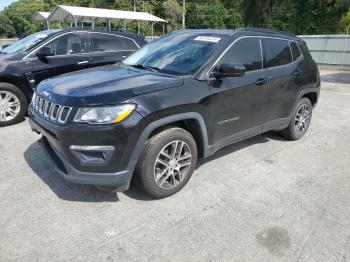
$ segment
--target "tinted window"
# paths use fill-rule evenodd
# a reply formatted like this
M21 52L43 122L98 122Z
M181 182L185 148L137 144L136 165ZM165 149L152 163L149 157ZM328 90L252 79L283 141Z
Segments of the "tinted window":
M51 49L52 52L56 55L68 55L81 53L85 53L86 51L86 47L84 34L74 33L70 33L59 37L46 45L45 46Z
M244 38L235 43L226 53L222 58L221 63L226 62L242 64L244 65L247 71L257 70L262 68L262 62L261 55L260 42L258 38Z
M134 50L138 49L138 48L133 40L132 40L125 38L123 39L124 45L124 50Z
M279 66L287 64L292 62L292 57L290 49L289 42L285 40L271 39L266 39L263 39L263 44L265 52L266 60L266 66L267 68Z
M307 57L311 58L311 55L307 47L303 44L299 44L300 49L303 55Z
M137 49L137 47L133 41L129 39L118 36L111 35L107 34L92 34L90 35L92 50L94 52L113 52L123 50L133 50Z
M291 42L290 45L292 50L293 60L297 60L301 55L300 51L297 44L295 42Z

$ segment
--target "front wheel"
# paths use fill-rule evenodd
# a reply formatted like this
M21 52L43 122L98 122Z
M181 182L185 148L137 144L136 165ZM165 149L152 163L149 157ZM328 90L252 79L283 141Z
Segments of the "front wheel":
M186 185L192 174L196 165L197 159L197 148L195 140L190 133L180 128L170 128L155 135L147 141L135 170L136 185L151 197L158 198L162 198L170 196L178 192Z
M312 105L309 99L307 98L302 98L297 104L297 105L293 112L291 117L291 121L289 125L285 130L281 131L281 134L285 137L291 140L297 140L299 139L305 134L309 127L311 121L312 113Z
M13 85L5 83L0 83L0 126L6 126L14 124L20 122L24 118L27 108L27 100L25 95L20 89Z

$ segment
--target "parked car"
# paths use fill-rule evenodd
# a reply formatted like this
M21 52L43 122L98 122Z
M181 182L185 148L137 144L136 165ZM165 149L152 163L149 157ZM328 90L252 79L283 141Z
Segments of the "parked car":
M114 65L71 74L45 81L39 85L29 108L31 129L42 134L41 143L58 174L70 182L96 185L100 188L116 191L126 191L133 177L136 185L149 195L156 198L167 197L179 191L189 180L196 166L197 158L204 158L214 154L217 150L230 144L271 130L280 131L287 139L296 140L304 135L310 124L313 108L319 99L320 81L318 69L303 40L287 33L258 29L241 29L237 30L187 30L173 33L148 44L124 60L120 66Z
M60 29L48 30L40 32L27 36L8 46L0 50L0 126L4 126L16 123L22 120L27 110L27 105L30 100L36 85L45 79L73 71L119 62L132 52L145 44L144 37L130 33L118 31L105 31L77 29Z

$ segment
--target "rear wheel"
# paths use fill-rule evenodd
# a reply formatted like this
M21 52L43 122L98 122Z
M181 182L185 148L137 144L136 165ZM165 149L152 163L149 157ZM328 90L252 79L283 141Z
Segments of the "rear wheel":
M297 140L301 138L307 131L309 127L311 121L312 113L312 105L309 99L307 98L302 98L298 103L296 107L293 112L290 124L289 125L285 130L281 131L281 134L285 137L291 140Z
M148 195L155 198L162 198L170 196L178 192L186 185L192 174L196 165L197 159L197 147L194 139L190 133L180 128L171 128L155 135L147 141L135 170L136 185Z
M27 110L27 99L23 92L20 89L13 85L5 83L0 83L0 126L6 126L14 124L20 122L24 117Z

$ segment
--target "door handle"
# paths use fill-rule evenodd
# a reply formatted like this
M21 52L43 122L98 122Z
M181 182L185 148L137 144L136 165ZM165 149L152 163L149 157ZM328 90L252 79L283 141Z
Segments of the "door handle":
M89 63L89 61L80 61L79 60L78 65L83 65Z
M293 75L298 76L303 74L302 70L299 70L295 72L294 71Z
M128 56L126 55L122 55L122 58L126 58Z
M268 82L269 79L267 78L260 78L262 79L258 79L255 83L255 84L260 86L263 85Z

